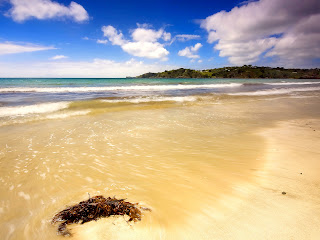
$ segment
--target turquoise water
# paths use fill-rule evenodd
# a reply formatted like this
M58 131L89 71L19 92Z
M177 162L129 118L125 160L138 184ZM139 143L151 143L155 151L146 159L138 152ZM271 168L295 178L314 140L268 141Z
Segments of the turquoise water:
M272 83L281 82L319 82L319 79L257 79L156 79L134 78L0 78L0 87L9 87L18 86L31 87L48 86L46 87L55 86L102 86L125 85L150 85L173 84L179 84L183 83L188 84L195 84L226 83L261 83L268 82Z
M294 96L298 96L309 92L320 91L320 84L319 80L309 80L304 79L300 80L286 79L141 79L137 78L129 79L102 79L98 78L86 79L72 79L60 78L52 79L2 78L0 81L0 121L9 123L13 119L28 117L33 117L37 115L53 113L69 110L71 115L92 113L92 109L99 109L99 111L109 111L125 105L128 110L131 106L156 104L158 106L170 103L201 102L205 101L211 103L221 98L232 98L247 97L254 98L276 96L281 95Z
M319 80L313 80L273 79L141 79L137 78L131 79L103 79L99 78L81 79L57 78L53 79L21 78L2 78L0 81L0 106L9 106L26 105L49 102L69 101L86 100L104 98L110 98L114 99L119 98L150 97L163 96L169 97L198 95L205 94L234 94L249 93L276 94L284 92L299 90L307 91L309 87L311 90L320 86Z

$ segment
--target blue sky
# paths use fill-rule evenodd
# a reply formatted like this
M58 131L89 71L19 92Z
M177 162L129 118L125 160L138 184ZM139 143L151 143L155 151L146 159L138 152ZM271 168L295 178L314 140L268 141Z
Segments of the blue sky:
M0 77L118 77L133 76L150 71L154 72L181 67L199 69L246 64L291 67L320 67L320 44L320 1L312 0L301 1L295 0L225 1L166 1L132 1L74 0L74 2L67 0L0 0Z

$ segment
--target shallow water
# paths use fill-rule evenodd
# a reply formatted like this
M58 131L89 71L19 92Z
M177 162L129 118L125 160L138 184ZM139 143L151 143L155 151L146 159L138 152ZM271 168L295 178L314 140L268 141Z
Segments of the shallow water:
M122 97L51 103L38 103L36 107L32 105L22 106L5 106L0 113L2 120L0 131L0 239L59 239L56 233L57 226L52 226L50 222L55 213L71 205L95 195L114 196L152 208L152 212L145 212L141 222L129 225L122 217L105 219L71 227L74 239L195 239L211 239L206 233L211 224L230 208L236 208L239 201L246 197L247 191L241 187L256 181L255 171L264 167L265 140L256 134L257 130L270 126L277 121L307 117L319 117L319 92L314 89L293 94L286 92L279 95L239 96L209 94L177 96L153 96L135 93L138 97ZM232 205L226 205L233 196ZM54 104L49 106L40 104Z

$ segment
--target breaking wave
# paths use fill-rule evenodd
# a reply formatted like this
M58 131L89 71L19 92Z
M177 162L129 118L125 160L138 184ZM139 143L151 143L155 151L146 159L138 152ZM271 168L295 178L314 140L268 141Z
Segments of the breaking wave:
M20 115L36 114L45 113L55 112L59 110L67 108L69 106L69 102L59 102L55 103L45 103L32 105L24 106L4 107L0 107L0 117L6 117Z
M239 83L229 83L227 84L209 84L187 85L150 85L126 86L92 87L61 87L57 88L41 87L30 88L26 87L6 88L0 88L0 92L4 93L17 92L42 92L54 93L77 92L94 92L117 91L135 91L139 90L144 91L154 91L177 90L200 89L209 89L222 88L237 87L243 85Z
M270 85L278 86L291 85L307 85L320 84L320 82L279 82L277 83L265 83L263 84Z
M311 87L307 88L295 88L277 89L264 90L252 92L246 92L230 93L227 95L240 96L260 96L273 95L288 94L294 92L301 92L312 91L316 91L320 90L320 87Z

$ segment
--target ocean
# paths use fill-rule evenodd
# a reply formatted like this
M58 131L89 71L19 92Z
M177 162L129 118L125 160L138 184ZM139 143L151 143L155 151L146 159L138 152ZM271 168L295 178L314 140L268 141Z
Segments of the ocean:
M315 119L320 117L320 81L315 79L140 79L34 79L0 79L0 239L59 239L55 227L50 223L53 216L66 207L95 195L114 196L136 202L153 211L143 213L141 222L128 224L123 217L115 217L70 227L74 239L212 239L212 227L231 209L236 208L249 193L252 185L257 182L258 174L265 166L266 140L258 133L263 129L273 127L277 122L307 118Z
M236 98L236 96L261 96L276 96L283 95L298 96L304 93L320 90L320 84L319 80L262 79L25 79L0 79L0 117L2 118L1 125L9 124L19 120L48 118L73 116L76 115L84 115L99 109L99 111L112 111L112 108L153 104L159 105L170 103L181 104L189 102L209 101L213 103L218 103L220 98Z

